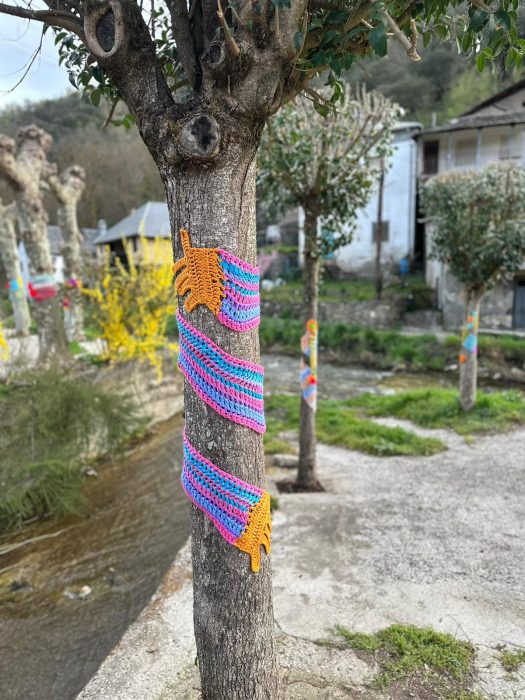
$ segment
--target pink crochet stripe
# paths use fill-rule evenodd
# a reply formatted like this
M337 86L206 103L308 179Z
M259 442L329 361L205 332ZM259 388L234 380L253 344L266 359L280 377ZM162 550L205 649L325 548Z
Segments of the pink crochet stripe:
M216 466L216 465L197 451L189 441L187 437L186 429L184 427L184 439L189 450L197 459L204 463L223 478L232 481L240 488L261 497L264 493L263 489L242 480L231 473L225 471Z
M243 522L248 522L249 516L249 511L247 512L242 511L241 509L226 503L216 494L212 488L198 483L193 476L190 471L187 471L186 477L198 491L216 504L216 505ZM223 489L221 489L221 493L228 495L228 493ZM214 483L207 479L207 483Z
M259 268L250 264L245 261L222 249L217 249L217 251L222 258L227 262L252 275L259 276ZM259 287L259 282L250 283L242 279L242 283L244 287L252 291L258 291Z
M237 358L235 358L224 351L209 338L195 328L184 319L180 311L177 311L176 317L178 322L186 328L188 332L192 333L200 338L227 361L231 362L233 360L236 364L260 374L264 374L264 369L261 365Z
M197 346L188 338L185 343L194 355L206 363L206 365L211 367L216 373L228 380L230 380L248 389L254 389L254 383L225 371L212 360L212 358L204 354L201 349Z
M193 370L209 384L215 387L217 390L225 393L232 398L232 402L237 403L241 403L250 407L256 410L262 410L265 402L261 399L257 399L243 394L231 388L224 387L219 381L209 376L182 347L179 350L179 354L184 356L187 362L192 366Z
M189 492L185 492L187 497L192 501L194 505L206 515L214 524L217 528L222 536L231 544L233 544L237 541L238 537L236 536L223 526L221 522L210 513L202 507L202 505L197 502Z
M258 325L260 321L260 317L257 317L248 322L241 323L233 321L228 317L221 312L220 311L217 317L220 322L225 326L233 330L240 332L250 330Z

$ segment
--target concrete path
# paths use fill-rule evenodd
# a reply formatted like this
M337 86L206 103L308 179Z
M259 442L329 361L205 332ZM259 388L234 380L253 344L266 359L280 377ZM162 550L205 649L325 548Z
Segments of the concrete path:
M525 429L483 438L469 445L456 435L434 430L449 443L449 451L429 458L380 458L324 446L319 447L320 476L327 493L279 496L280 507L274 518L273 553L275 611L279 656L287 700L354 698L360 700L389 699L391 694L372 692L366 685L376 670L350 650L342 650L315 643L330 636L330 631L336 623L357 631L372 632L395 622L435 627L476 645L477 689L492 700L517 700L525 698L525 669L509 678L498 661L498 646L525 647L525 541L522 533L525 520ZM79 697L84 700L192 700L200 697L192 633L190 560L187 547L167 576L162 589ZM270 479L283 478L277 470Z

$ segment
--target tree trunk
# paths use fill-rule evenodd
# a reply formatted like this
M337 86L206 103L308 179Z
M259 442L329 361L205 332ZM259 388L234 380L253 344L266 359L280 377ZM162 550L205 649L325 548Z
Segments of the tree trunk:
M318 321L320 266L321 262L317 231L318 216L316 212L307 209L305 213L304 233L305 241L303 277L304 305L304 317L305 325L310 320ZM316 447L315 412L301 396L299 447L299 463L296 486L307 489L318 489L319 485L316 474Z
M48 290L52 290L54 286L54 271L47 231L47 214L42 203L41 184L42 178L46 176L49 166L47 154L52 142L51 136L38 127L32 125L19 129L16 142L6 136L0 135L0 170L13 187L16 193L17 213L20 235L28 255L30 275L43 277ZM47 294L45 298L34 303L33 314L38 325L39 341L39 362L45 362L54 359L63 362L68 356L68 347L59 300L56 295Z
M32 278L43 275L54 277L54 269L47 232L47 215L41 203L23 198L18 200L18 209L20 233L28 256L30 274ZM39 363L45 363L56 360L63 362L69 355L67 338L64 327L60 298L56 295L48 298L33 302L32 312L38 327L39 345Z
M383 209L384 185L384 161L381 159L378 193L377 224L376 229L376 248L375 271L375 277L376 297L378 300L382 298L383 285L382 262L382 231Z
M252 574L248 557L223 539L215 527L201 511L192 506L192 540L195 632L203 698L210 700L278 699L278 673L275 656L270 560L263 553L260 572ZM176 260L183 256L178 233L181 227L188 229L194 247L223 248L249 263L256 264L255 185L255 158L259 135L255 131L257 139L238 139L230 132L228 147L218 163L188 161L182 166L167 166L161 170L166 187L174 237L174 256ZM264 488L265 476L262 437L251 429L225 419L204 403L186 383L185 390L186 431L190 443L217 466L254 485ZM198 329L228 353L238 358L259 362L258 329L237 333L222 325L206 307L200 305L188 315L179 299L180 312Z
M78 224L77 211L78 203L85 189L85 172L79 165L68 167L58 178L55 174L49 177L49 185L59 203L57 215L64 242L61 250L64 261L64 312L66 332L69 340L84 340L84 325L82 297L80 286L83 266L81 249L82 235Z
M468 411L474 407L476 401L477 381L478 330L479 324L480 301L483 294L475 291L467 291L465 322L462 335L462 344L460 354L460 384L459 395L460 405L463 411Z
M30 326L30 317L29 308L22 278L22 272L17 243L15 227L16 209L14 204L3 206L0 202L0 257L6 276L9 287L9 297L12 305L15 323L15 328L18 335L28 335Z

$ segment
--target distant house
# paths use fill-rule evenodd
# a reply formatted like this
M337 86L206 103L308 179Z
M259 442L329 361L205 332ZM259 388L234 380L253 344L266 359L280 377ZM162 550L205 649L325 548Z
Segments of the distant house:
M422 259L423 241L418 239L416 228L416 194L417 148L414 136L420 132L422 127L418 122L400 122L394 127L393 153L389 160L384 182L382 223L380 228L382 237L382 259L384 264L397 268L401 258ZM378 190L376 186L367 206L359 211L351 243L340 248L331 257L336 266L343 272L370 275L374 268L376 252L376 242L378 198ZM291 210L278 224L281 234L281 243L298 245L300 265L304 244L303 226L304 216L301 210ZM329 233L336 236L340 233L345 233L345 229ZM269 235L275 235L273 231L276 227L272 225L269 229Z
M418 175L423 179L439 173L450 171L479 169L490 163L512 161L525 167L525 80L522 80L481 103L458 118L447 123L424 131L417 137L419 144ZM499 286L484 297L481 307L481 324L486 327L505 329L525 329L525 263L522 271L510 284ZM429 285L436 290L438 307L443 311L445 327L457 328L462 324L463 308L460 286L445 265L429 258L426 264L426 278ZM430 227L420 222L418 229L423 229L426 249L430 252L432 232Z
M168 208L166 202L150 201L133 210L130 214L113 226L102 231L94 242L100 253L107 245L113 254L125 260L126 256L124 244L125 241L131 243L133 252L139 252L141 239L145 239L149 242L159 239L165 240L166 253L171 255L171 229Z

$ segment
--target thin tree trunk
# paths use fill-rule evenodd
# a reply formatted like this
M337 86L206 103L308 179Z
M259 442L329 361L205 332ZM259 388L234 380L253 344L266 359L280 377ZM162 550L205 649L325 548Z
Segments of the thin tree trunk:
M52 142L51 136L38 127L31 125L18 130L16 147L13 140L0 134L0 170L12 185L16 193L17 212L19 232L28 256L30 272L31 276L45 276L49 279L54 278L54 270L47 231L47 214L42 203L41 182L48 170L47 154ZM63 362L68 356L68 346L58 296L51 296L40 301L35 301L32 311L38 326L39 340L39 362L45 362L54 359Z
M308 320L318 320L319 294L319 281L321 260L317 232L318 215L314 212L306 209L304 228L305 243L303 277L304 307L304 316L305 326ZM301 395L299 447L299 463L296 486L307 489L318 489L319 485L316 474L316 446L315 413Z
M381 300L383 288L382 259L382 231L383 209L384 185L384 161L381 159L378 195L377 224L376 227L376 248L375 271L375 276L376 298Z
M83 266L81 249L82 235L78 224L77 211L78 203L85 189L85 172L79 165L73 165L61 173L60 177L52 174L49 178L49 185L59 203L57 216L63 239L62 253L64 261L64 311L66 331L69 340L84 340L84 324L82 298L80 287Z
M210 700L278 699L278 674L275 657L270 560L263 553L260 572L252 573L247 555L227 543L201 511L192 506L192 540L195 632L203 698ZM183 257L178 232L181 227L188 229L194 247L220 247L254 265L256 260L255 192L255 156L258 143L238 143L230 133L228 151L219 164L201 164L191 161L179 168L173 166L163 172L174 235L175 260ZM265 476L262 437L251 429L225 419L204 403L186 383L185 390L186 432L192 445L215 464L247 482L264 488ZM179 299L179 308L192 324L229 354L242 359L258 363L260 355L257 328L247 332L236 332L225 328L205 306L199 306L188 315Z
M478 359L478 337L480 302L483 293L467 291L465 322L462 335L462 346L460 352L460 384L459 395L460 405L463 411L470 411L476 403Z
M0 202L0 257L6 276L9 287L9 297L12 305L15 323L16 334L24 336L29 333L31 319L30 318L29 308L22 278L22 273L15 228L16 210L14 203L8 206L3 206Z

